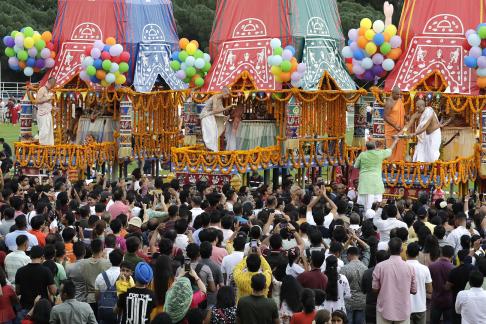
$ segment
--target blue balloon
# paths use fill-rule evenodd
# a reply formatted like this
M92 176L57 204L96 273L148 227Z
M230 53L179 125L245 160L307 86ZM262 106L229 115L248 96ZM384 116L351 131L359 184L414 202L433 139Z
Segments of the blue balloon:
M364 54L363 50L359 49L353 52L353 57L357 60L362 60L365 56L365 52Z
M482 56L486 56L486 49L485 47L482 51Z
M476 68L477 66L477 59L475 57L469 56L465 56L464 59L465 65L470 68Z
M179 53L179 51L176 51L172 53L171 58L172 60L176 60L180 61L178 57Z
M109 52L110 48L110 46L109 45L105 45L103 49L103 51Z
M347 43L349 47L350 45L351 47L351 45L354 41L350 39L349 39Z
M476 30L478 31L480 27L485 26L486 26L486 23L481 23L477 25Z
M385 41L384 36L382 33L377 33L379 34L375 34L374 38L373 36L373 41L377 46L381 46L384 42Z
M294 47L290 45L286 46L285 49L287 49L291 51L292 52L292 56L295 56L296 51Z
M99 83L101 81L95 76L91 76L90 78L91 82L95 83Z
M102 62L104 62L100 59L95 59L93 65L97 70L102 69Z
M26 62L26 65L30 67L34 67L35 65L35 58L29 57Z

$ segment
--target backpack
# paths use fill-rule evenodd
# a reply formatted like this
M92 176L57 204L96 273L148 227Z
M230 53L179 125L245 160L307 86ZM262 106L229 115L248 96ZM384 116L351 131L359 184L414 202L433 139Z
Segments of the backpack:
M116 314L114 313L114 309L117 304L117 294L115 284L110 284L106 271L102 272L102 276L105 282L107 288L105 292L100 292L100 298L98 304L98 320L102 321L106 323L116 323Z

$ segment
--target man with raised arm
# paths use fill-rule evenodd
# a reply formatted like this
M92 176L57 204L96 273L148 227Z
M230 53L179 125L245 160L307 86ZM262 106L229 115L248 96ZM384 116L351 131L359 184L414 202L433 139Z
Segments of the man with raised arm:
M38 91L36 96L37 108L37 119L39 134L39 145L54 145L53 119L51 114L52 110L52 105L51 101L54 94L49 90L53 89L56 84L56 79L51 77L48 80L46 85L41 87Z
M398 87L394 87L392 91L392 96L386 101L384 109L385 133L385 143L386 147L390 147L394 141L394 136L398 135L402 130L405 124L405 109L401 97L400 90ZM389 161L400 161L404 160L406 149L406 140L400 139L393 150L391 156L387 157Z

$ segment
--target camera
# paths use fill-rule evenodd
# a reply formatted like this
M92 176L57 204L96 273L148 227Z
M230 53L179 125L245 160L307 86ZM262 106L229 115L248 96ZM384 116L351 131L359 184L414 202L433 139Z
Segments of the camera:
M184 265L184 271L189 272L191 269L191 259L189 258L185 258Z

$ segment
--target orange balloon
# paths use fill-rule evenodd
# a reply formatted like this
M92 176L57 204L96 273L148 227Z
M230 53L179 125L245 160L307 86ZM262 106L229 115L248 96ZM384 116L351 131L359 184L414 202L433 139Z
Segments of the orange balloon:
M199 48L199 43L195 40L191 40L190 43L192 43L196 45L196 48Z
M486 77L477 77L477 86L480 88L486 88ZM20 67L20 64L19 65Z
M383 34L385 42L389 42L391 38L390 34L387 32L383 32Z
M353 64L351 63L346 63L346 68L347 66L348 71L350 74L354 74L353 70L352 67L353 69Z
M387 56L389 58L393 60L398 60L402 53L402 52L401 48L395 48L391 50Z
M297 60L295 56L293 56L290 61L293 65L294 62L298 64Z
M363 28L359 28L358 33L359 36L364 36L366 31L367 30Z
M186 46L189 44L189 40L186 38L181 38L179 41L179 45L180 49L185 50Z
M52 51L51 52L51 58L55 59L54 58L56 57L56 53Z
M41 37L46 43L52 40L52 33L48 31L46 31L42 33Z
M32 70L36 73L40 72L40 68L35 68Z
M202 77L198 74L196 74L191 78L191 82L194 82L197 78Z
M298 67L298 63L296 59L295 61L291 61L291 72L295 72L296 71Z
M365 48L365 47L368 42L368 41L364 36L360 36L358 39L357 43L360 48Z
M104 80L106 76L106 72L103 70L97 70L96 75L96 77L100 80Z
M289 82L291 79L291 73L289 72L282 72L280 75L281 80L284 82Z
M116 39L113 37L108 37L105 42L106 42L106 44L111 46L116 44Z
M22 69L23 69L27 66L26 65L25 61L19 61L18 66Z

